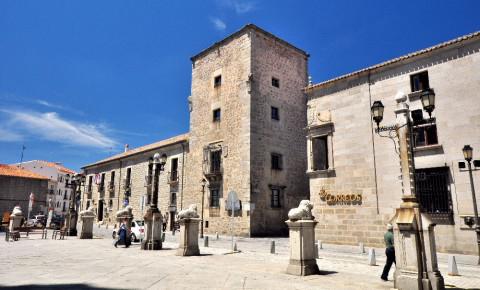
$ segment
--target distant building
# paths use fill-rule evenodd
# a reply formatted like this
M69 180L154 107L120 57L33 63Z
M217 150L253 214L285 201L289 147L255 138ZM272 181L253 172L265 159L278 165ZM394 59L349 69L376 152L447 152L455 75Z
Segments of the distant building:
M476 150L473 158L480 159L480 33L477 32L370 67L305 88L308 98L308 120L307 133L309 158L307 173L310 179L310 197L315 205L314 211L319 223L316 229L316 238L325 242L345 244L356 244L360 242L374 246L382 246L385 227L401 202L402 188L397 144L395 139L381 137L373 131L377 125L371 119L370 107L374 101L381 101L385 106L384 120L381 125L395 125L395 96L407 95L414 126L414 151L416 171L416 193L422 212L428 213L437 224L435 228L437 249L444 252L476 253L475 233L465 224L464 217L473 216L473 205L468 172L458 164L465 161L462 152L463 145L469 144ZM419 97L422 90L432 88L436 95L435 108L432 114L433 119L424 111ZM480 180L480 169L474 172L474 180ZM334 197L343 197L348 200L335 201ZM382 132L382 136L389 136L388 132ZM477 205L480 198L477 193Z
M29 199L32 192L34 196L34 200L31 213L31 217L36 214L46 214L47 208L46 202L48 189L48 178L30 171L13 166L4 164L0 164L0 213L11 212L14 206L18 205L21 207L25 217L27 217L28 211Z
M36 173L45 176L49 179L48 186L48 192L47 203L50 198L54 206L54 213L57 215L64 216L68 210L72 192L71 188L66 187L66 185L69 180L76 172L63 166L61 163L38 160L32 160L13 165Z

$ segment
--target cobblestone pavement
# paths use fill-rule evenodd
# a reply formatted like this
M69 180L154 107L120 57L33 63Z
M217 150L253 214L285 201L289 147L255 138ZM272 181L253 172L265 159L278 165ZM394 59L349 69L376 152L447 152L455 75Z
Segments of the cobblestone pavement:
M176 257L177 237L167 233L163 251L141 251L138 243L129 248L113 248L112 238L96 238L89 241L66 236L66 240L41 240L37 236L15 242L3 242L4 236L0 234L0 288L25 289L262 289L392 289L393 281L384 282L379 279L384 261L383 256L378 249L377 262L378 266L367 266L367 256L354 247L325 245L317 261L322 274L303 277L292 276L285 273L288 262L288 239L276 239L276 254L270 254L270 239L237 238L237 244L242 253L230 254L230 238L221 236L219 240L209 235L209 247L200 247L202 257ZM480 286L480 267L475 265L475 256L458 256L460 276L453 277L446 275L446 265L442 260L447 256L440 255L440 268L448 285L453 285L458 289L473 289ZM198 242L203 246L203 239Z

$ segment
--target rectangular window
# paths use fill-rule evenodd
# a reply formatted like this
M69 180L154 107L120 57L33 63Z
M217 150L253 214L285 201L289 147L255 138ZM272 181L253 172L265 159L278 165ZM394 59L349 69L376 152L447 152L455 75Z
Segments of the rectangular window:
M220 150L210 151L210 173L220 173L221 171L221 166L222 158L221 160L222 151Z
M105 183L105 173L102 173L101 177L100 186L100 191L103 191Z
M279 79L272 77L272 86L279 88L280 84L279 83Z
M282 162L282 156L281 154L273 153L271 155L271 169L276 170L282 170L283 165Z
M276 107L272 106L271 109L271 119L275 120L279 120L279 109Z
M272 188L271 191L271 207L274 208L279 208L281 207L280 196L280 189L276 188Z
M414 138L414 143L415 147L420 147L425 146L434 145L438 144L437 129L436 124L425 124L421 125L418 125L413 128Z
M115 180L115 171L113 171L111 172L110 185L113 187Z
M177 181L178 179L178 158L175 158L171 159L171 169L170 180L173 181Z
M312 170L325 170L329 168L328 161L328 145L327 140L328 140L327 136L324 136L320 137L312 138Z
M221 86L222 80L222 79L221 75L217 75L219 76L215 76L214 79L214 87L218 87Z
M215 189L210 189L210 207L219 207L219 198L220 200L219 189L217 188L213 188Z
M88 192L91 192L92 190L93 176L91 175L89 176L88 187Z
M411 88L412 92L418 91L422 91L430 88L429 85L428 71L424 71L410 76Z
M422 212L428 213L434 222L438 224L453 224L453 208L450 187L451 180L450 180L448 167L439 167L441 168L415 169L416 194Z
M131 168L127 168L125 183L125 186L128 187L130 186L131 180Z
M216 109L214 110L213 111L213 121L215 122L219 122L221 119L221 109Z

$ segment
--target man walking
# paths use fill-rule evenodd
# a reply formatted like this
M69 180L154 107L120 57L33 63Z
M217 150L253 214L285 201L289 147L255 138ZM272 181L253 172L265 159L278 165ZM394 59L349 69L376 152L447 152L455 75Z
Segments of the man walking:
M394 243L393 234L393 227L391 224L387 224L387 231L384 236L384 239L386 247L386 251L385 251L387 259L381 276L381 280L388 281L388 275L393 262L394 263L396 264L395 255Z

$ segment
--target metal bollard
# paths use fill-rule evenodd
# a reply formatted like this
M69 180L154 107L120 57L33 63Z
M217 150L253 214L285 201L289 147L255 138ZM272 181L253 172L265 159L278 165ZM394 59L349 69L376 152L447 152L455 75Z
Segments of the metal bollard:
M276 241L272 240L270 246L270 252L271 254L275 254L275 242Z
M451 276L459 276L459 274L456 261L455 256L451 255L449 255L448 260L448 270L447 274Z
M209 237L208 236L204 236L204 247L209 247Z
M368 262L369 265L372 266L376 266L376 258L375 251L372 247L369 251Z
M365 252L366 254L364 244L363 243L359 243L359 245L360 253L364 254Z
M216 240L219 240L219 235L217 231L216 234Z
M235 241L234 246L234 247L233 251L236 252L238 251L237 247L237 243Z

